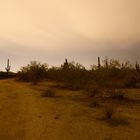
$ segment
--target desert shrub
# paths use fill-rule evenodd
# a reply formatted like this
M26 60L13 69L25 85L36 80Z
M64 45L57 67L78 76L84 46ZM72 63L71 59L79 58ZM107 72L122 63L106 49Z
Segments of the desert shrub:
M114 106L110 105L107 105L104 109L104 113L105 119L110 119L108 120L112 119L113 115L115 111L115 110Z
M51 89L48 89L42 92L41 97L55 97L55 91Z
M139 82L139 75L136 71L132 70L134 71L131 71L131 73L128 73L130 74L126 76L125 82L125 86L129 88L130 87L131 87L135 88L137 83Z
M85 89L86 86L89 85L89 82L94 83L99 86L105 88L123 88L127 86L133 86L133 87L138 83L136 79L137 79L138 76L134 73L138 73L135 68L133 68L129 62L128 62L121 64L118 60L105 58L105 60L103 60L103 64L99 67L95 65L92 65L90 70L84 69L86 68L82 65L78 63L65 61L66 62L59 67L55 67L49 68L48 72L47 73L47 78L51 80L53 80L57 82L62 83L65 88L74 89Z
M128 119L125 117L121 116L117 115L119 116L113 118L112 121L108 122L112 125L116 125L114 126L119 125L128 125L129 123Z
M96 85L90 85L85 88L87 89L85 89L88 96L89 97L97 97L98 95L98 97L102 95L102 91L100 87Z
M119 100L125 99L125 94L126 94L124 90L120 89L109 89L108 91L110 99L111 98L116 99L121 99Z
M69 65L66 67L64 65L60 66L62 67L62 72L61 70L63 77L63 81L66 83L70 83L68 84L73 83L71 84L75 83L78 84L80 82L85 78L86 72L85 68L80 64L79 63L71 62L67 64Z
M137 82L136 84L136 88L140 88L140 82Z
M46 64L42 64L35 61L32 61L31 63L24 67L22 67L18 73L18 78L20 81L31 82L35 85L41 80L45 78L47 73L48 67L48 65Z
M100 107L100 104L98 100L96 99L94 99L89 105L89 107L93 108L96 107Z
M31 82L34 84L36 84L41 80L45 78L52 80L58 83L62 83L66 88L73 89L85 89L86 86L89 85L89 81L91 83L95 83L99 86L105 88L103 87L113 88L132 87L136 87L136 84L140 82L140 72L131 66L129 62L123 63L125 64L120 64L119 60L105 58L105 60L103 60L103 64L100 67L93 65L90 70L88 70L82 65L78 63L65 61L66 62L59 67L52 67L48 69L48 65L39 63L35 61L32 62L26 66L21 68L19 72L18 73L18 79L21 81ZM95 88L93 93L92 90L94 89L90 89L92 94L97 92Z
M101 65L100 69L99 69L93 65L93 67L91 67L90 74L94 82L95 80L97 84L103 87L114 88L120 88L128 86L134 87L136 82L136 77L139 77L134 73L136 73L136 69L128 62L124 63L125 64L120 64L120 62L118 60L105 58L105 60L103 60L103 64Z
M74 89L79 89L84 88L84 86L88 80L87 78L88 72L85 68L85 67L78 63L72 62L67 63L69 62L65 63L59 67L53 67L49 69L47 73L47 77L52 80L56 81L60 83L63 83L63 86L67 87L65 88Z
M109 124L114 126L119 125L128 125L129 123L127 119L128 118L126 118L122 116L117 112L116 107L115 105L111 104L109 106L109 103L106 107L105 105L104 112L104 116L103 120L106 120L108 124L109 122Z
M17 74L13 72L9 72L7 77L7 72L4 72L0 71L0 79L15 78L17 75Z
M56 67L52 66L54 67L49 68L47 72L47 78L53 80L57 82L60 82L60 80L62 77L61 71L61 67Z

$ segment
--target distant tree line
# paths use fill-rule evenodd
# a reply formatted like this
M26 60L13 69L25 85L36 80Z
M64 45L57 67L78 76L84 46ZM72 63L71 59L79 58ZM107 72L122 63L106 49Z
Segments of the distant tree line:
M60 66L58 67L54 67L54 66L50 68L49 69L48 64L42 64L38 62L34 61L33 61L29 64L26 66L21 68L19 72L17 73L18 77L18 80L27 82L31 82L35 85L42 80L48 79L56 82L61 86L73 89L79 89L87 87L85 86L96 84L103 87L121 87L119 88L128 87L136 87L139 85L140 81L140 68L138 63L136 61L136 63L135 67L130 64L130 62L126 62L121 64L118 60L105 58L102 62L102 65L101 62L100 57L98 57L98 65L92 65L90 70L88 70L82 65L73 61L72 62L68 62L67 58L64 63Z

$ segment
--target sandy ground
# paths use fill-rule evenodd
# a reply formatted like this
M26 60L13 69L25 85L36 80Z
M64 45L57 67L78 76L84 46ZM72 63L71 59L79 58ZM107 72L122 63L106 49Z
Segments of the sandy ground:
M102 115L102 108L90 108L87 103L87 102L82 100L86 97L79 92L75 91L68 91L60 89L56 92L57 97L49 98L42 98L40 95L43 89L48 87L44 84L37 86L39 87L34 87L28 84L19 83L12 80L1 80L0 83L0 140L119 140L133 140L140 139L140 127L140 104L138 103L135 105L127 104L120 108L119 112L129 121L129 125L121 125L113 126L104 121L100 119ZM140 90L138 90L136 95L140 97ZM130 91L133 93L133 90Z

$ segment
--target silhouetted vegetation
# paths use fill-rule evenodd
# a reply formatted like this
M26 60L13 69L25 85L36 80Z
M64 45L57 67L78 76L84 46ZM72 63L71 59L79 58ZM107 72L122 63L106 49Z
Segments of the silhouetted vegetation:
M21 69L18 73L18 79L21 81L31 82L35 85L39 83L38 82L46 78L47 71L48 69L48 65L46 64L42 64L35 61L32 61L31 63L26 66L21 68Z
M9 72L7 77L7 72L5 72L1 71L0 74L0 79L2 79L13 78L17 76L17 74L13 72Z
M101 61L99 56L98 59L98 65L92 65L90 70L88 70L82 65L78 63L72 62L68 62L67 58L64 63L59 67L54 67L48 68L48 65L39 63L35 61L31 62L30 64L26 66L21 68L22 69L18 72L18 76L19 80L28 82L32 82L36 85L40 80L45 79L47 79L52 80L57 82L59 86L64 87L71 89L85 89L89 86L91 90L93 85L95 88L95 85L99 86L103 88L115 88L132 87L136 87L139 85L140 81L140 73L139 64L136 62L135 68L128 62L121 64L118 60L105 58L102 63L102 66L100 61Z
M104 60L102 66L100 63L100 59L98 56L98 65L92 65L90 70L86 70L85 67L78 63L73 62L65 63L59 67L53 67L48 70L48 78L54 80L58 82L61 82L65 84L65 86L76 89L85 88L90 85L97 85L103 87L121 88L126 87L136 87L137 83L139 83L140 81L140 71L137 63L136 68L132 66L129 62L122 64L117 60L113 59L109 59L107 58Z
M64 64L59 67L53 67L48 70L47 78L51 79L52 80L57 81L59 83L63 83L62 86L72 89L80 89L82 86L83 85L87 83L88 77L87 79L88 75L88 71L85 68L85 67L78 63L72 62L65 62Z

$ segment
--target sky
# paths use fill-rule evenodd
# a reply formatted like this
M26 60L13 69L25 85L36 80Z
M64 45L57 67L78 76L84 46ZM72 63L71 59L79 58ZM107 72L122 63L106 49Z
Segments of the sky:
M58 66L63 63L65 58L68 58L68 61L75 61L80 63L87 67L91 67L89 66L97 63L97 57L100 56L103 60L106 56L109 58L113 58L117 59L121 61L125 61L129 60L131 62L140 61L140 0L21 0L0 0L0 71L4 71L8 57L10 59L11 69L13 71L19 70L21 66L24 66L34 60L39 61L43 63L47 63L51 66Z

